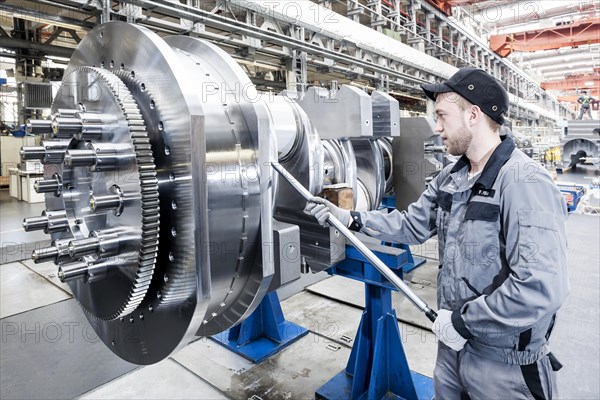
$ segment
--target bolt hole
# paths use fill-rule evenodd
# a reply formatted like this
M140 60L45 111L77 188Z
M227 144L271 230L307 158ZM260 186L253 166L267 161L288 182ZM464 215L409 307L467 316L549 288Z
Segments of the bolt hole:
M175 182L175 175L172 173L169 174L169 179L171 182Z
M169 261L173 262L175 257L174 258L174 254L171 252L169 252L168 257Z
M155 109L155 103L152 99L150 102L150 107L151 109Z
M142 91L145 91L146 89L146 87L144 83L141 83L140 87Z
M164 274L163 279L166 284L169 280L168 276L166 275L168 274Z
M162 295L160 291L158 291L156 295L157 297L157 299L161 299L162 297Z
M158 128L161 132L164 128L164 125L162 121L159 121L158 124Z
M114 62L112 59L110 62L110 67L111 69L114 68Z
M103 60L100 64L100 67L103 68L104 68L104 62Z
M149 311L152 312L153 312L154 309L152 305L151 304L148 308Z
M171 206L173 210L176 210L177 208L177 204L175 200L174 200L171 202Z
M123 63L120 64L120 69L123 70L125 69L125 67Z
M131 315L129 320L131 324L132 322L133 324L134 320L133 315L132 317Z
M172 237L176 237L177 236L177 232L175 227L172 227L171 232Z
M170 155L170 148L169 146L165 146L164 151L165 155Z
M132 78L135 78L135 71L131 71L130 75L131 75Z
M141 314L139 316L140 320L144 320L144 316L143 313L139 313Z

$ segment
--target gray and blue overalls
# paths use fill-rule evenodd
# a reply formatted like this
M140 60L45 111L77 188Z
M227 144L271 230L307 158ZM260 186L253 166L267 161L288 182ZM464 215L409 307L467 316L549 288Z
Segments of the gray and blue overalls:
M387 242L405 243L410 245L423 243L433 235L438 234L440 267L437 282L438 309L452 310L452 325L468 341L464 349L457 353L440 342L434 375L436 399L538 399L556 396L555 371L559 363L549 354L548 339L554 323L556 313L567 297L569 290L567 272L565 222L568 215L564 198L545 169L516 148L512 138L503 136L478 178L468 180L469 160L464 156L455 163L443 169L417 201L402 212L395 210L388 214L377 212L352 212L352 229Z

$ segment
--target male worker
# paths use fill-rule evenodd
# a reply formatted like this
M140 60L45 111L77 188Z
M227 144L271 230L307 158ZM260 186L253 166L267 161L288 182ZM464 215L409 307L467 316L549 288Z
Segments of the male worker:
M434 377L435 399L548 399L556 395L555 371L561 366L549 352L548 341L557 311L568 294L565 223L567 214L563 197L546 171L517 148L510 136L500 136L499 132L509 105L507 93L495 78L480 69L466 68L460 70L445 83L421 85L426 95L435 102L436 128L451 155L463 156L455 163L443 169L417 201L404 212L349 212L317 197L305 208L323 225L331 213L352 229L383 240L418 245L437 233L439 242L438 317L431 328L439 340Z
M596 102L596 100L592 97L588 95L587 96L587 91L582 91L582 94L577 101L581 105L580 112L578 118L578 120L582 120L584 113L588 113L587 114L590 120L592 117L590 107L591 104Z

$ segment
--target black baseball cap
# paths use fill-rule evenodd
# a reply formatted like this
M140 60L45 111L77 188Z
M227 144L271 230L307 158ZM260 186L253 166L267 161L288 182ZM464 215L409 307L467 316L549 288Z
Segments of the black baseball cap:
M500 125L504 124L504 119L503 114L507 112L509 107L509 99L508 94L504 88L498 80L488 73L481 69L473 68L463 68L458 71L444 83L426 84L422 84L421 86L427 97L434 101L437 93L454 92L478 107L494 121Z

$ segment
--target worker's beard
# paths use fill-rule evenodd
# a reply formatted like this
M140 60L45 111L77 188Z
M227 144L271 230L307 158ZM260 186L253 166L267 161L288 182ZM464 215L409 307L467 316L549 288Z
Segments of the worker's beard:
M448 153L454 156L461 156L466 154L467 150L470 146L472 139L472 134L468 130L464 120L462 125L453 138L448 137L447 144L447 149Z

